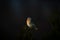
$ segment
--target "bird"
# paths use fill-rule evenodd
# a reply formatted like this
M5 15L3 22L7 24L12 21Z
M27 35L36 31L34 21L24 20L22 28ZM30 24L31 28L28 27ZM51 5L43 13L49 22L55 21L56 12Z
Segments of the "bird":
M34 28L32 29L38 30L38 29L35 24L30 20L32 20L31 17L29 17L26 19L26 23L29 28Z

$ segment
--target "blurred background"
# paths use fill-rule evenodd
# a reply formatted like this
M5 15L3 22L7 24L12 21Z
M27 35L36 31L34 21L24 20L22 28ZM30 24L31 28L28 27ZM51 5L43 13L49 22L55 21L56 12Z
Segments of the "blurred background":
M49 40L55 40L53 39L57 40L60 39L60 2L57 0L52 1L54 0L3 0L5 1L1 0L0 4L2 5L0 5L1 7L0 6L1 10L2 17L1 15L2 20L1 18L2 22L1 20L2 23L0 24L2 24L0 28L0 33L2 34L0 34L2 38L0 39L2 39L6 40L4 39L9 40L22 40L22 36L21 38L22 34L21 32L25 25L25 21L27 17L31 17L33 21L36 25L38 27L38 31L33 34L34 38L34 40L46 40L44 39Z

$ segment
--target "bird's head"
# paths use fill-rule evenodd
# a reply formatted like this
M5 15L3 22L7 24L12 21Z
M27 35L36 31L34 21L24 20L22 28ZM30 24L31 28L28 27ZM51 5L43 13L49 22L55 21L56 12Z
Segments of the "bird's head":
M32 22L31 21L31 18L29 16L26 21L28 23Z
M31 21L31 18L29 16L26 20L26 23L28 27L32 26L30 25Z

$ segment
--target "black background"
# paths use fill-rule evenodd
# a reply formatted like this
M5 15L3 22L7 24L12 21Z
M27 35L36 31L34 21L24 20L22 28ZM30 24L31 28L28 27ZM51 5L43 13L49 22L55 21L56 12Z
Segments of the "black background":
M23 28L25 24L25 21L27 17L31 17L33 22L34 22L39 29L35 34L34 32L34 38L37 40L46 40L44 39L49 40L53 39L54 40L54 39L58 40L58 39L60 35L60 30L59 32L60 26L60 2L57 0L52 1L54 0L3 0L0 2L1 6L0 4L1 8L0 6L1 10L1 15L2 13L1 18L2 18L1 21L2 19L1 23L2 21L1 25L2 23L0 30L1 28L1 30L0 34L1 32L0 36L1 34L1 39L2 39L6 40L4 39L9 40L16 40L18 37L19 40L21 39L19 39L21 34L20 33L20 32Z

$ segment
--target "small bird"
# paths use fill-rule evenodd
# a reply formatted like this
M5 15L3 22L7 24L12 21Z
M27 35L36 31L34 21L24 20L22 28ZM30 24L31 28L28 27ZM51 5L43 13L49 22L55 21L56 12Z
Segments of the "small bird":
M27 26L30 28L34 28L35 30L39 30L38 29L35 24L34 25L31 21L31 18L29 16L26 21Z

